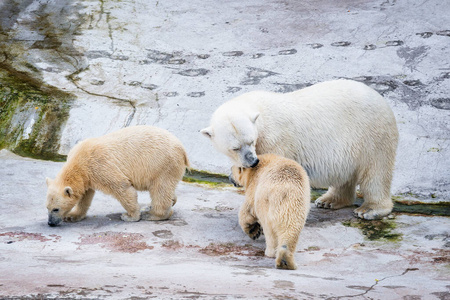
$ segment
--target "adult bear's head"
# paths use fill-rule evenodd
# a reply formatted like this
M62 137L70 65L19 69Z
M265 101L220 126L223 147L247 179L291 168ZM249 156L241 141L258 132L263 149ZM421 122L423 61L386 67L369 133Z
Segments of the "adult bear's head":
M256 122L261 113L257 112L251 112L237 111L230 106L223 105L212 116L210 126L201 130L201 133L210 138L215 148L229 157L232 161L234 165L247 168L256 166L259 161L257 157L255 147L258 136Z

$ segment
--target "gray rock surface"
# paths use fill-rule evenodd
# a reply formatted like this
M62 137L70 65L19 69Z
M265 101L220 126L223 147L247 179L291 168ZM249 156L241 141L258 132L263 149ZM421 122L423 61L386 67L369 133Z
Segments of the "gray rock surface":
M120 220L120 215L124 210L116 200L101 193L96 194L86 219L77 223L65 223L57 227L48 227L45 200L46 191L45 176L54 177L61 167L62 163L21 158L3 149L0 153L0 230L0 298L5 299L193 299L232 299L236 298L257 299L445 299L449 297L450 218L394 214L391 219L382 221L359 221L351 217L352 208L337 211L323 210L313 207L300 238L295 258L299 267L296 271L276 270L274 259L263 257L264 237L254 241L244 234L238 224L238 211L244 196L234 188L215 189L182 182L177 189L178 201L174 208L175 212L170 220L157 222L144 221L129 223ZM139 200L142 207L149 202L148 193L139 193Z

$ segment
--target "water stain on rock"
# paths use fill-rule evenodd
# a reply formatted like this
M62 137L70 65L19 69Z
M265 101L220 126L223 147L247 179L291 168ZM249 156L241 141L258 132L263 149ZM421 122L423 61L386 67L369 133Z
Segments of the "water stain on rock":
M431 105L436 108L446 110L450 110L450 98L435 98L437 99L432 99L430 102Z
M408 86L418 86L423 85L420 80L406 80L402 82L404 83L404 84Z
M278 73L258 68L249 67L249 71L247 73L247 78L242 81L241 84L244 85L256 85L260 83L262 79L266 78L271 76L278 75Z
M311 83L302 83L292 84L280 83L276 83L274 84L278 86L276 90L277 93L287 93L299 90L312 85Z
M149 63L168 64L169 62L169 60L174 59L174 55L169 53L162 52L157 50L149 49L145 49L148 51L147 56L148 60L143 61L148 64Z
M369 45L365 45L363 49L366 50L375 50L377 48L376 45L372 44L367 44Z
M187 93L188 98L189 97L198 98L205 96L205 92L203 91L201 92L193 92Z
M396 40L392 41L388 41L384 44L389 47L392 46L400 46L404 44L404 42L400 40Z
M111 57L111 53L110 53L106 51L87 51L84 53L87 58L92 59L103 58L107 58Z
M198 68L200 69L189 69L177 72L177 74L184 76L192 77L203 76L209 73L209 70L202 68Z
M154 84L144 83L140 85L140 87L145 89L152 90L157 89L158 87L158 86Z
M422 33L417 33L415 34L421 37L427 39L425 38L429 38L434 34L431 32L420 32Z
M297 50L295 49L290 49L286 50L282 50L278 52L278 55L292 55L297 53Z
M430 51L430 46L421 46L417 47L402 47L397 50L397 56L405 60L405 65L411 69L412 70L414 70L417 64L421 62L428 54L429 49Z
M141 86L142 82L138 81L131 81L127 83L124 83L128 85L131 86Z
M125 61L129 60L129 57L124 55L113 55L112 54L111 59L116 60Z
M264 56L266 54L261 53L258 53L254 54L250 57L253 59L258 59Z
M224 56L231 57L235 57L242 56L244 54L243 51L228 51L230 52L225 52L221 54Z
M227 87L227 88L226 92L229 93L235 93L241 90L243 88L239 87Z
M161 238L165 238L166 239L171 238L173 237L173 233L169 230L160 230L152 232L154 236Z
M436 32L436 34L442 36L446 36L450 37L450 30L442 30L444 31L440 31Z
M100 86L104 84L105 82L104 80L96 79L92 79L88 82L92 85Z
M98 244L102 247L114 252L136 253L136 252L144 250L150 250L154 248L153 246L149 246L146 242L142 241L144 238L143 234L135 233L113 232L109 231L107 232L100 232L87 235L83 235L79 238L80 242L76 243L81 246L88 245Z
M313 49L318 49L323 47L323 44L317 43L311 43L313 44L308 44L308 46L309 46Z
M172 218L172 219L161 221L153 221L159 224L169 224L175 226L185 226L189 224L183 219L176 218Z
M178 96L178 92L164 92L163 95L167 97L174 97Z
M350 43L352 42L346 41L342 41L338 42L334 42L330 45L332 46L339 47L346 47L352 44Z

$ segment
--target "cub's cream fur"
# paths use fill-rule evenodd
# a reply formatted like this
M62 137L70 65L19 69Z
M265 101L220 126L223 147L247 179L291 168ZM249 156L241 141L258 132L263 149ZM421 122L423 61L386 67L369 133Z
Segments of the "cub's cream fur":
M393 205L390 195L390 190L398 140L398 132L393 112L382 96L369 87L361 83L349 80L337 80L320 83L294 92L283 94L259 91L246 93L223 104L214 113L211 119L211 125L200 132L210 138L214 146L232 160L235 165L249 167L258 164L257 155L265 153L274 153L297 161L307 171L312 187L329 188L327 193L315 201L318 207L337 209L352 205L355 199L357 185L359 185L366 201L354 211L360 218L371 219L383 217L391 212Z
M52 226L58 225L62 220L74 222L84 219L97 189L118 199L126 211L121 218L125 221L139 221L141 217L140 208L137 199L137 191L149 190L152 201L150 206L142 218L152 220L162 220L167 219L173 214L172 207L176 202L175 188L182 178L189 163L184 147L176 137L167 131L159 128L144 125L130 127L96 138L87 139L77 144L68 154L67 161L54 180L47 178L47 207L49 216L48 223Z
M294 256L300 233L305 224L310 206L310 186L308 177L304 169L295 161L272 154L259 155L259 164L252 168L232 167L232 181L244 187L246 199L239 212L239 222L244 232L254 239L258 238L263 230L266 242L265 254L270 257L276 257L276 267L282 269L297 269Z

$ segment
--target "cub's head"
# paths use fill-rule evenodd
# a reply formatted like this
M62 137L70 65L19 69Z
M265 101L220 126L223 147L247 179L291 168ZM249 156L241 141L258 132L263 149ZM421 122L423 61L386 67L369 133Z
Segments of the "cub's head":
M48 186L47 195L46 206L48 210L48 226L56 226L60 224L65 216L69 213L78 201L78 200L70 186L62 186L57 180L53 180L49 178L46 178L47 188Z
M256 124L255 124L260 114L259 112L250 113L250 114L235 112L231 114L226 115L222 114L214 114L211 121L211 126L208 127L201 130L201 133L210 138L213 144L216 149L229 157L235 165L247 168L256 166L259 161L256 154L255 146L257 141L258 135Z
M249 182L250 177L253 170L250 168L246 168L235 166L234 165L231 169L232 172L230 176L229 175L229 180L236 186L242 186L246 188Z

